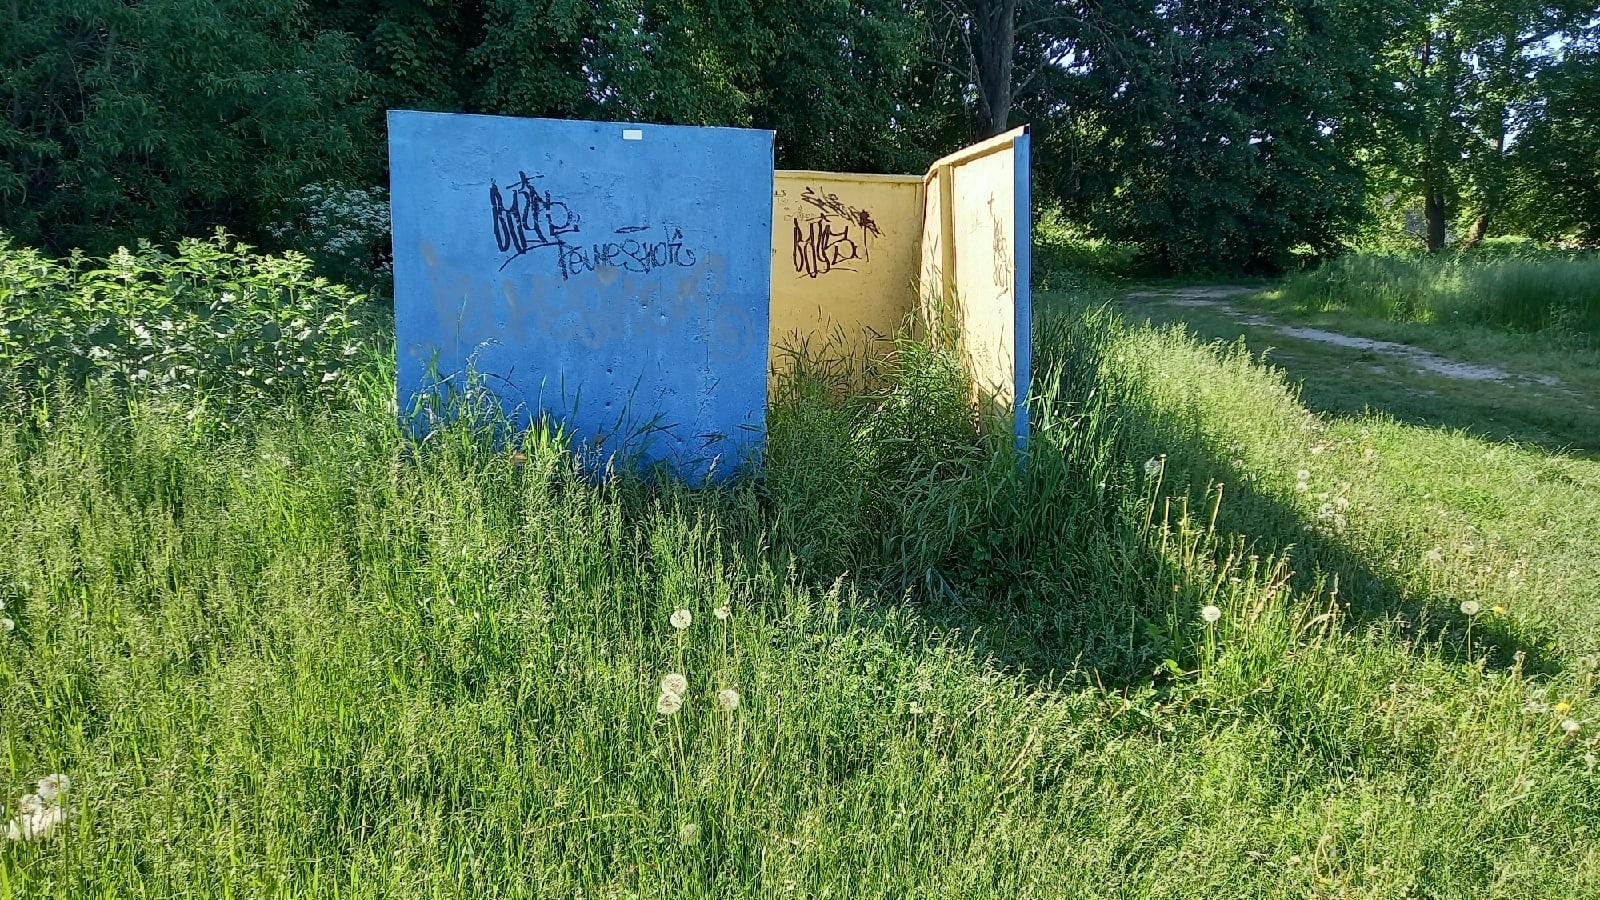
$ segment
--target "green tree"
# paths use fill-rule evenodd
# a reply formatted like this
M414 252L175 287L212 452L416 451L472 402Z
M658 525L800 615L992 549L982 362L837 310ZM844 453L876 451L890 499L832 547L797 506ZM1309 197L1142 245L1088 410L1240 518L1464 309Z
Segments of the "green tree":
M1076 26L1073 50L1050 76L1035 117L1045 153L1041 174L1074 214L1112 237L1137 243L1151 261L1168 270L1274 269L1283 266L1292 247L1329 252L1363 211L1363 179L1352 159L1352 145L1364 131L1361 99L1370 93L1379 23L1370 5L1311 0L1236 3L1226 0L1148 1L1101 8Z
M25 241L60 250L79 246L100 252L135 235L162 236L202 233L219 224L257 234L300 184L361 171L361 72L352 61L350 42L342 32L315 28L299 0L154 0L133 5L114 0L63 0L48 3L9 1L0 37L0 226Z
M1542 70L1535 87L1540 101L1511 150L1511 183L1506 219L1513 225L1538 238L1571 240L1594 246L1600 245L1600 34L1591 33L1585 40L1574 45L1559 63Z
M1595 13L1592 4L1535 0L1498 0L1488 3L1459 0L1423 0L1406 4L1380 59L1385 81L1393 85L1374 107L1378 128L1362 158L1381 191L1420 198L1427 251L1436 252L1447 245L1449 224L1464 213L1472 215L1465 242L1474 245L1486 235L1508 198L1510 138L1537 106L1538 74L1555 61L1548 44Z

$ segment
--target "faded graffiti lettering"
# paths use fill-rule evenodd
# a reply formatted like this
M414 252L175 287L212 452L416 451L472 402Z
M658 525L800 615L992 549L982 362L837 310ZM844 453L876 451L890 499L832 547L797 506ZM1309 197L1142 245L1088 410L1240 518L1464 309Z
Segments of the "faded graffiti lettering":
M474 278L441 259L431 242L423 241L417 248L430 280L439 336L474 345L486 339L514 338L519 345L536 333L559 343L572 342L594 351L648 335L664 337L688 331L701 331L709 337L708 353L719 361L739 361L765 341L766 334L753 326L749 311L734 302L710 303L711 298L725 299L724 262L712 253L696 271L684 271L692 257L671 258L672 253L688 254L687 248L661 250L653 265L647 257L636 272L619 261L602 263L621 273L617 280L588 279L569 281L565 275L496 276L489 280ZM676 275L648 274L654 266L676 266Z
M854 270L853 262L870 260L871 243L883 234L869 211L848 205L839 199L837 194L821 192L808 185L799 198L806 210L793 218L792 262L796 273L812 278L836 270Z

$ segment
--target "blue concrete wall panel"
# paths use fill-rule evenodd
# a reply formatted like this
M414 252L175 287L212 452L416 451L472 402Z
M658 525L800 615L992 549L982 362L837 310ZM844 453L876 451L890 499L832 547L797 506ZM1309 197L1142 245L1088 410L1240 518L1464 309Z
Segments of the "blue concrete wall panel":
M1014 421L1016 444L1019 451L1025 450L1030 431L1030 420L1028 404L1031 388L1031 161L1030 135L1026 127L1013 143L1015 183L1013 197L1015 221L1014 241L1015 267L1014 356L1015 376L1014 399Z
M391 111L389 116L399 400L404 415L421 399L461 389L470 368L521 425L544 413L566 424L583 456L592 463L618 453L649 463L665 461L693 480L730 471L760 447L764 434L769 314L774 135L767 131Z

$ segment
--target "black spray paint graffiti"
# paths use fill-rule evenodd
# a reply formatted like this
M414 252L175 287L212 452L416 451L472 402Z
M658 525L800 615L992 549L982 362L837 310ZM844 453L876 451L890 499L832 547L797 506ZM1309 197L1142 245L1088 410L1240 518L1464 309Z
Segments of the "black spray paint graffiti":
M500 251L511 253L500 266L501 270L523 254L543 248L555 247L558 268L563 279L609 267L627 272L645 274L663 267L692 268L697 262L697 252L684 245L682 228L666 225L659 239L642 236L649 226L635 225L616 229L615 234L625 236L617 239L585 244L572 242L566 236L580 232L580 216L564 202L554 199L550 191L539 192L526 172L519 172L519 179L509 190L509 202L497 183L491 179L490 200L496 244Z
M836 194L818 192L808 185L799 199L807 207L801 215L793 218L792 262L797 273L813 278L834 270L854 270L853 262L869 260L872 241L883 234L869 211L844 204Z
M548 190L541 194L525 172L519 172L519 179L510 189L511 200L507 205L498 184L491 179L490 197L495 239L500 252L512 252L500 268L504 269L511 261L532 250L553 246L564 249L563 235L579 231L579 218L566 203L553 200Z
M632 273L648 273L656 269L671 266L690 268L696 264L697 257L693 249L684 246L682 229L672 226L664 226L662 240L630 238L588 245L567 245L562 248L561 269L564 277L591 271L603 266L610 266ZM617 230L618 235L644 231L644 226L633 226Z

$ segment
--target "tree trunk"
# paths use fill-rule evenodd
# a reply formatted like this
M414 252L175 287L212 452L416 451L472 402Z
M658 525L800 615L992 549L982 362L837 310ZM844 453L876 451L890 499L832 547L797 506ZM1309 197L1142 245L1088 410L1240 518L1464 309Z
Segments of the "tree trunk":
M1490 222L1490 214L1487 209L1475 217L1462 244L1462 249L1471 249L1478 246L1486 236Z
M1013 96L1013 59L1015 44L1015 23L1017 0L980 0L971 5L970 12L972 19L971 50L978 83L979 114L977 123L980 140L1003 133L1008 125Z
M1445 199L1441 191L1434 189L1426 192L1424 199L1424 211L1426 223L1426 242L1428 254L1436 253L1443 249L1446 243L1447 231L1446 208Z

